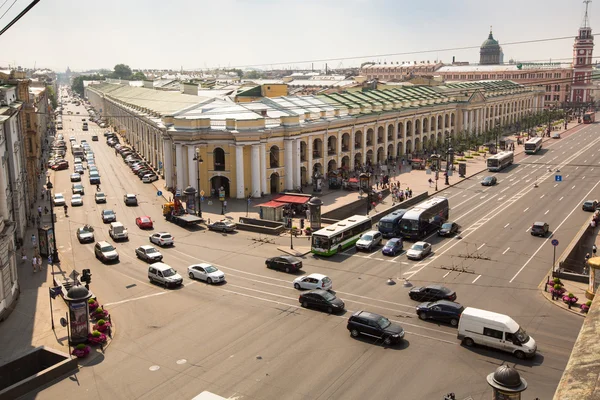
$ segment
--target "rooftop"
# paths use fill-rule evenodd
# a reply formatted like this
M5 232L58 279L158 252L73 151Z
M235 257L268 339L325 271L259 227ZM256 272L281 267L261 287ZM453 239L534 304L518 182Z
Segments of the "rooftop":
M455 65L444 66L438 69L435 73L458 73L463 72L467 73L472 72L513 72L537 70L562 70L571 69L570 65L568 65L557 63L529 63L525 64L512 64L489 65ZM521 68L517 67L520 65Z

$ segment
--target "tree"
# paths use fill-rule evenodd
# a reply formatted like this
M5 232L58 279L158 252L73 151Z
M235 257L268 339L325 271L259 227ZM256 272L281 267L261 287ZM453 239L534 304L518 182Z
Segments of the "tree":
M253 71L249 71L244 74L244 78L249 79L259 79L263 76L262 75L259 71L251 70Z
M100 75L80 75L82 76L75 77L73 80L72 87L71 85L72 90L82 96L84 95L84 88L83 81L86 80L104 80L105 78L104 76Z
M53 87L51 86L47 86L46 89L48 92L51 105L54 110L57 108L58 104L56 96L56 94Z
M132 71L130 67L128 65L122 64L119 64L115 65L114 70L112 74L113 78L122 79L130 79L132 75Z
M147 79L144 73L140 71L139 71L135 73L130 77L130 80L145 80Z

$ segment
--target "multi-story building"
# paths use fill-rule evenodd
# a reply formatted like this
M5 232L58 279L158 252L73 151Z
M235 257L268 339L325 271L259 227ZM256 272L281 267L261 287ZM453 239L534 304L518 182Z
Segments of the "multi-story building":
M592 30L589 25L588 10L589 1L585 1L586 7L583 23L579 30L579 34L575 39L573 49L573 73L572 90L570 100L573 103L589 103L592 99L591 95L593 87L592 83L593 63L592 65L593 56L594 38L592 34Z
M394 63L393 62L381 64L370 63L362 65L360 72L361 76L364 76L368 80L376 79L386 81L401 81L409 79L414 76L421 75L434 75L439 68L443 66L443 63L439 62L431 63L429 61L418 63L416 61L412 62Z
M459 83L433 87L412 85L386 90L373 90L337 93L314 96L284 96L240 104L214 99L204 99L183 94L155 91L151 89L105 84L87 86L86 95L95 108L105 110L110 121L152 164L161 168L168 188L177 191L191 186L208 194L223 188L226 194L239 199L294 189L311 182L314 174L324 174L330 171L383 162L401 157L410 157L413 153L442 146L446 136L454 137L458 132L481 134L497 125L513 124L525 115L543 107L543 92L508 81L498 81ZM163 95L174 96L167 100Z

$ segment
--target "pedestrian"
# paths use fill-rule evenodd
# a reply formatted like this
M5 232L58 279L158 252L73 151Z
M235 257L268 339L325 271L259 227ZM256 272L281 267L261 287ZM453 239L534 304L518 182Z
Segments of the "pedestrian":
M224 211L228 210L227 209L227 202L228 201L224 200L223 205Z
M430 177L428 181L429 187L432 187L432 184L433 182L431 178Z
M412 198L412 189L409 188L408 190L409 194L409 198Z
M39 271L42 271L42 258L40 255L37 259L37 263Z
M34 255L32 259L32 265L33 271L35 274L36 270L37 262L37 257Z
M38 216L41 217L42 215L42 207L40 206L38 206Z
M44 198L44 189L42 189L41 192L41 199L43 202Z
M27 256L24 250L25 249L22 249L21 254L22 264L24 264L27 260Z
M595 258L596 256L597 248L598 247L594 244L592 248L592 253Z
M49 211L47 207L44 207L44 214L47 215Z
M35 247L36 245L36 238L35 234L32 234L31 238L32 246Z

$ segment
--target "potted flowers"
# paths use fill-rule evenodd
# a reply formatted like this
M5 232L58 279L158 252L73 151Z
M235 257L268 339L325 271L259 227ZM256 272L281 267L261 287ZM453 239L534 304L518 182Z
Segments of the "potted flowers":
M549 288L550 292L554 286L558 284L558 285L562 285L562 283L558 277L554 278L553 279L546 282L546 290L548 290Z
M97 330L95 330L87 336L90 343L97 344L104 344L107 340L107 338L105 334Z
M108 312L101 307L97 307L93 313L92 314L92 318L99 319L107 318L108 316Z
M588 301L584 304L580 304L582 305L580 307L583 312L586 313L588 312L591 306L592 302L593 301Z
M553 299L558 299L562 297L566 290L565 290L561 284L555 284L551 290L550 288L550 292L552 295Z
M91 313L99 307L99 304L95 298L90 298L88 301L88 306Z
M108 322L103 319L99 319L95 325L94 324L93 329L98 331L102 333L106 332L107 329L111 326L110 322Z
M309 226L305 228L305 234L308 236L310 236L312 231L311 227Z
M568 303L569 308L571 308L571 306L577 303L578 299L578 298L573 295L573 293L568 293L568 294L563 296L562 299L567 305Z
M78 344L74 349L71 354L79 358L83 358L87 356L90 352L90 347L85 344Z

